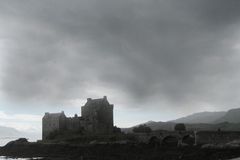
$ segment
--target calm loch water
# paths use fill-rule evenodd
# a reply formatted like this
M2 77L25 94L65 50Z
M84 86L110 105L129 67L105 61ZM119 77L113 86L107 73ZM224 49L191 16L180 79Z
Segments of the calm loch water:
M14 158L16 159L12 158L9 158L1 156L0 155L0 160L28 160L24 158L16 158L18 159Z
M12 158L1 156L0 155L0 160L41 160L41 158L40 157L36 158Z

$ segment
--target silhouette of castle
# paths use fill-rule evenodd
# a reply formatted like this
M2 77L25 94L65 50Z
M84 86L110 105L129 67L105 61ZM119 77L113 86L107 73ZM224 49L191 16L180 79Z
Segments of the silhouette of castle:
M63 111L60 113L49 113L47 111L42 119L42 138L43 140L48 139L48 138L50 134L51 133L55 131L74 131L83 130L90 133L97 134L107 134L112 133L113 129L113 105L109 103L106 96L102 98L98 99L94 99L88 98L86 103L85 105L81 107L81 117L79 117L76 113L74 117L66 117Z

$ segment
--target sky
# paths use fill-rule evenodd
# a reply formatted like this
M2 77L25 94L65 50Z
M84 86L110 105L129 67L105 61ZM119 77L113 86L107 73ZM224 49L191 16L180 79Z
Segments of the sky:
M240 97L240 0L234 0L109 0L22 0L0 1L0 125L12 127L22 131L31 132L41 132L41 118L45 112L59 112L63 110L68 116L72 116L76 113L80 114L80 109L88 97L95 98L100 98L106 95L110 103L114 104L114 123L120 127L127 127L151 120L158 121L167 121L196 112L207 111L220 111L239 107Z

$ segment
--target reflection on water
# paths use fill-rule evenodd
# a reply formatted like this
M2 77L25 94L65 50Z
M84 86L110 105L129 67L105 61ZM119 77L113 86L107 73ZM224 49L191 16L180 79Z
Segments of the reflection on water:
M0 160L28 160L24 158L14 158L16 159L12 158L9 158L1 156L0 155Z
M38 160L43 159L39 157L33 158L13 158L2 156L0 156L0 160Z

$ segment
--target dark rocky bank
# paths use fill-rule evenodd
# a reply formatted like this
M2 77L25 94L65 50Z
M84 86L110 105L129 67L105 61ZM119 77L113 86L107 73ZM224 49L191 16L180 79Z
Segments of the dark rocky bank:
M57 144L30 143L23 140L18 142L12 142L5 146L0 148L0 156L21 157L44 157L45 160L51 160L49 159L60 160L66 159L71 160L156 160L207 160L222 160L240 157L240 148L228 148L214 149L206 148L204 149L198 146L190 147L165 147L153 145L145 144L105 144L83 145Z

